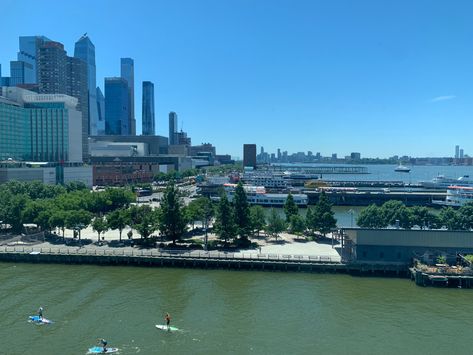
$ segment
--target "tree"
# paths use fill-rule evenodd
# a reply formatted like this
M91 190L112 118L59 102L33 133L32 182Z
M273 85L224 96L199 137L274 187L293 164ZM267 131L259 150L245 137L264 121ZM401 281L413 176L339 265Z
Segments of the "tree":
M314 234L317 227L317 222L315 219L315 217L314 208L308 206L305 218L305 223L307 230L308 228L309 233L313 235Z
M90 224L92 217L91 213L87 211L83 210L71 210L73 211L68 211L65 222L66 222L66 226L68 229L72 229L78 231L79 241L81 240L81 230L85 228Z
M246 193L241 182L239 182L236 187L233 202L235 214L235 221L237 228L237 232L241 239L247 239L250 234L250 213L249 206Z
M195 221L201 221L203 218L204 211L203 206L203 201L207 200L207 198L203 197L200 198L195 200L193 200L187 205L185 210L187 219L192 225L192 229L196 228L195 227Z
M157 228L159 224L158 220L157 211L152 209L149 205L143 205L138 208L138 213L137 217L132 225L133 228L140 234L141 238L147 239Z
M96 217L93 221L91 225L92 225L92 229L98 233L98 242L100 242L100 235L101 233L105 233L108 229L108 225L106 219L102 217Z
M366 228L385 228L389 225L385 221L381 208L373 204L363 209L362 209L357 218L356 222L359 227Z
M439 217L441 221L442 224L447 227L448 230L462 230L462 221L460 216L459 213L452 208L450 207L446 207L448 208L444 208L440 211L440 215Z
M286 201L284 205L284 210L286 217L286 223L290 223L291 217L295 215L298 215L298 208L294 201L294 199L291 193L289 191Z
M258 205L257 205L250 207L250 222L253 235L256 231L258 237L260 232L260 231L265 229L266 224L265 217L265 212L263 207Z
M267 220L266 227L266 233L270 236L274 237L277 241L278 235L286 229L286 224L284 220L279 215L277 211L273 208L272 208Z
M131 224L131 220L130 215L126 209L122 208L123 209L118 209L111 212L107 215L107 219L108 227L113 230L118 230L119 232L119 240L121 243L123 229L127 227L126 226Z
M316 221L315 225L317 230L325 236L327 233L336 227L336 220L334 217L334 213L332 210L332 206L329 202L324 191L319 195L319 200L317 204L314 209L314 220Z
M51 216L49 221L51 228L59 228L62 232L63 240L65 237L66 217L67 213L65 211L57 209L54 209Z
M178 194L178 190L176 189L175 185L172 181L167 187L162 198L159 211L159 229L163 234L172 239L173 244L175 244L177 239L180 239L185 232L187 224L183 212L182 203Z
M473 229L473 203L469 203L459 208L458 213L461 221L462 229L466 230L470 230Z
M420 229L429 228L430 216L431 213L428 208L419 206L415 206L410 209L411 211L412 224L419 227Z
M384 220L387 225L395 225L396 221L400 219L399 211L404 208L405 208L405 206L401 201L395 200L391 200L386 202L381 206L381 212L383 216Z
M3 223L11 225L12 232L16 233L20 233L23 228L23 211L31 198L24 194L14 195L8 192L3 195L1 203L3 208L2 217Z
M292 215L290 219L290 231L291 233L299 236L304 234L306 226L305 221L300 215L296 214L297 215Z
M234 213L233 209L226 196L226 194L222 194L219 202L217 208L216 220L214 224L214 229L216 233L220 239L224 240L225 245L227 245L228 241L236 237L237 233L237 227L235 223L234 217Z

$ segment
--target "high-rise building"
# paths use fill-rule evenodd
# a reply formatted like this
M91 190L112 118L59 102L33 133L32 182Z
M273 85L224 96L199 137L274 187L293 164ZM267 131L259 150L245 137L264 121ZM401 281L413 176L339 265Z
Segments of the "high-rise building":
M8 159L47 162L82 162L81 136L82 126L81 114L76 108L79 100L70 96L57 94L49 95L37 94L33 92L14 87L3 87L0 91L0 141L0 160Z
M149 81L143 81L142 94L142 135L155 135L155 117L154 94L154 84Z
M455 158L458 159L459 157L459 149L460 149L459 145L456 145L455 148Z
M256 150L257 152L256 144L244 144L243 147L243 167L251 167L256 168Z
M130 135L129 118L130 104L128 83L124 78L118 77L112 77L108 78L105 78L105 133L108 135Z
M169 145L174 145L178 144L177 141L177 115L175 112L170 112L169 115Z
M11 61L10 64L10 86L14 86L27 83L26 82L26 78L27 72L31 69L31 65L28 63L21 61Z
M74 57L83 60L87 66L87 79L88 101L88 135L98 135L98 123L99 117L97 105L96 75L95 54L95 47L88 36L85 33L75 44Z
M87 76L87 64L81 59L73 57L67 57L66 74L67 81L66 84L66 94L78 99L78 109L81 113L82 119L82 153L84 158L88 158L88 130L89 124L88 109L89 103L88 104Z
M24 84L39 84L39 71L38 64L39 50L42 45L46 42L50 41L47 37L41 36L19 36L19 51L17 55L17 60L25 63L24 80Z
M39 47L38 64L39 74L38 79L39 89L40 93L47 94L66 94L67 76L66 78L67 56L62 43L49 41Z
M97 108L98 113L97 130L97 134L100 135L105 135L105 98L100 88L98 87L96 88Z
M136 135L136 122L135 118L134 97L134 63L133 59L129 58L121 58L121 77L126 80L128 88L129 94L128 93L129 99L129 122L128 124L130 135Z
M279 162L281 159L281 151L279 147L277 150L277 158Z
M464 158L464 149L461 148L459 152L459 158L462 159Z

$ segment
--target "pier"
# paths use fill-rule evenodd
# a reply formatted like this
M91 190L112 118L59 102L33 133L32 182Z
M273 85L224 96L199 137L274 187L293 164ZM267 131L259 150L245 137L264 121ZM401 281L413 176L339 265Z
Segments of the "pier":
M418 268L414 267L410 268L411 280L415 282L416 285L425 287L429 286L438 287L468 288L473 288L473 274L453 273L444 271L440 268L437 268L437 270L431 271L425 271Z

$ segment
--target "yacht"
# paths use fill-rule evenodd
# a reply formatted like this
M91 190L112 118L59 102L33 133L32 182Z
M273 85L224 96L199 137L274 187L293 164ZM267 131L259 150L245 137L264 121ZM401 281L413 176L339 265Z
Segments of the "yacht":
M408 172L406 173L410 172L411 169L408 167L404 166L401 164L395 168L394 171L397 172Z
M447 189L446 201L432 201L433 203L445 206L460 207L468 203L473 203L473 187L469 186L449 186Z
M286 202L288 194L276 193L267 193L264 186L257 186L243 185L243 187L247 196L247 200L250 205L257 205L277 207L283 207ZM305 194L292 194L295 204L300 207L306 207L308 203L308 196ZM227 195L229 201L232 202L234 197L235 192L236 184L224 184L224 189Z
M439 175L433 179L429 181L421 181L421 185L425 188L434 189L446 189L450 186L454 185L458 186L462 186L473 187L473 179L470 179L469 175L465 175L458 178L450 178L443 175Z

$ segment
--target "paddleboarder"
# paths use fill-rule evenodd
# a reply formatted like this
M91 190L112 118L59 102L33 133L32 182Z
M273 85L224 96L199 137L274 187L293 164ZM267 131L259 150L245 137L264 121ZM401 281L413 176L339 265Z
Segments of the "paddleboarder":
M170 313L166 313L165 318L164 318L166 322L167 329L170 330L170 324L171 318L169 314Z
M38 316L40 320L43 320L43 307L40 306L38 310Z
M100 343L103 348L103 352L106 353L107 351L107 347L106 349L107 343L108 342L104 339L100 339Z

